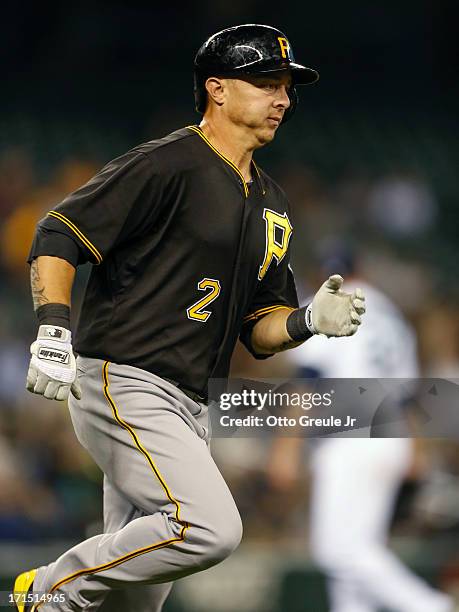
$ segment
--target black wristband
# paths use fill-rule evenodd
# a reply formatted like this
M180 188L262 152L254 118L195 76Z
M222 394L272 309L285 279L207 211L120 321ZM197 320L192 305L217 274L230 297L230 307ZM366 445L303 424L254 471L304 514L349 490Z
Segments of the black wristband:
M36 314L39 321L40 325L52 325L61 327L70 330L70 307L64 304L54 303L49 303L41 306L36 310Z
M299 342L302 342L310 338L314 335L307 326L306 321L306 312L309 306L304 306L293 311L288 317L286 323L286 328L288 333L292 340Z

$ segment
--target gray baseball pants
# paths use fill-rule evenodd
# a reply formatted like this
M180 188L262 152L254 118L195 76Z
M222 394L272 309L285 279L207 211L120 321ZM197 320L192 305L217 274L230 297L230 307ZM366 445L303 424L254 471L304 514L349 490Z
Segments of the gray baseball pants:
M172 581L210 567L226 558L239 544L242 533L241 520L230 492L210 454L207 407L192 400L172 384L155 375L138 368L90 358L77 357L77 371L82 390L82 400L69 399L69 408L77 437L104 473L104 533L82 542L60 556L55 562L39 568L34 584L34 592L66 593L66 603L56 606L61 611L87 610L159 612L170 590ZM35 608L41 612L57 609L46 602Z

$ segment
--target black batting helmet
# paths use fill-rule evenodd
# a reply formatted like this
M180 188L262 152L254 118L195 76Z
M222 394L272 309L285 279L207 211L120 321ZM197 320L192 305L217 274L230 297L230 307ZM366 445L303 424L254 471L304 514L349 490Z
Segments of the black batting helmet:
M293 115L298 101L295 85L313 83L318 80L319 76L318 72L295 62L291 46L285 35L280 31L270 26L255 24L245 24L222 30L211 36L199 49L194 60L194 90L196 109L199 113L204 113L206 106L206 95L205 82L210 76L231 77L235 78L239 75L262 74L284 70L290 70L292 77L292 85L289 89L288 93L291 103L283 118L284 122Z

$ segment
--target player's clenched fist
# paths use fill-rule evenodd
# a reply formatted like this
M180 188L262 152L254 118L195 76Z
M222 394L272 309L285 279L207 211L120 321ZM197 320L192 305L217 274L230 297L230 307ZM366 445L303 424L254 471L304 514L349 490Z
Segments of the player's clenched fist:
M32 355L27 376L27 390L42 395L48 399L67 400L70 390L77 400L81 398L81 391L76 376L76 364L71 343L71 332L63 327L48 325L40 325L37 338L32 344L30 349Z
M365 311L365 298L361 289L357 289L351 294L341 290L344 280L339 274L330 276L323 284L315 295L306 312L308 326L311 332L328 336L350 336L355 334L361 322L361 316Z

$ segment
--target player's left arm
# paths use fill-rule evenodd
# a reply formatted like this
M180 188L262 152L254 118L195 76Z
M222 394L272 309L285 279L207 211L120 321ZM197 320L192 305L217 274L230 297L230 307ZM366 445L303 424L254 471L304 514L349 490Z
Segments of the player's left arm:
M287 309L282 309L267 315L256 323L252 331L251 340L252 347L257 354L271 354L299 346L305 340L299 341L293 340L288 333L286 328L287 320L292 311Z
M310 338L315 334L321 334L331 337L339 337L350 336L356 333L361 322L361 316L365 311L365 299L361 289L357 289L352 293L348 293L342 290L343 278L339 275L332 275L322 285L309 305L292 310L284 309L279 309L264 316L254 325L251 335L251 342L254 352L260 355L267 355L293 348Z

